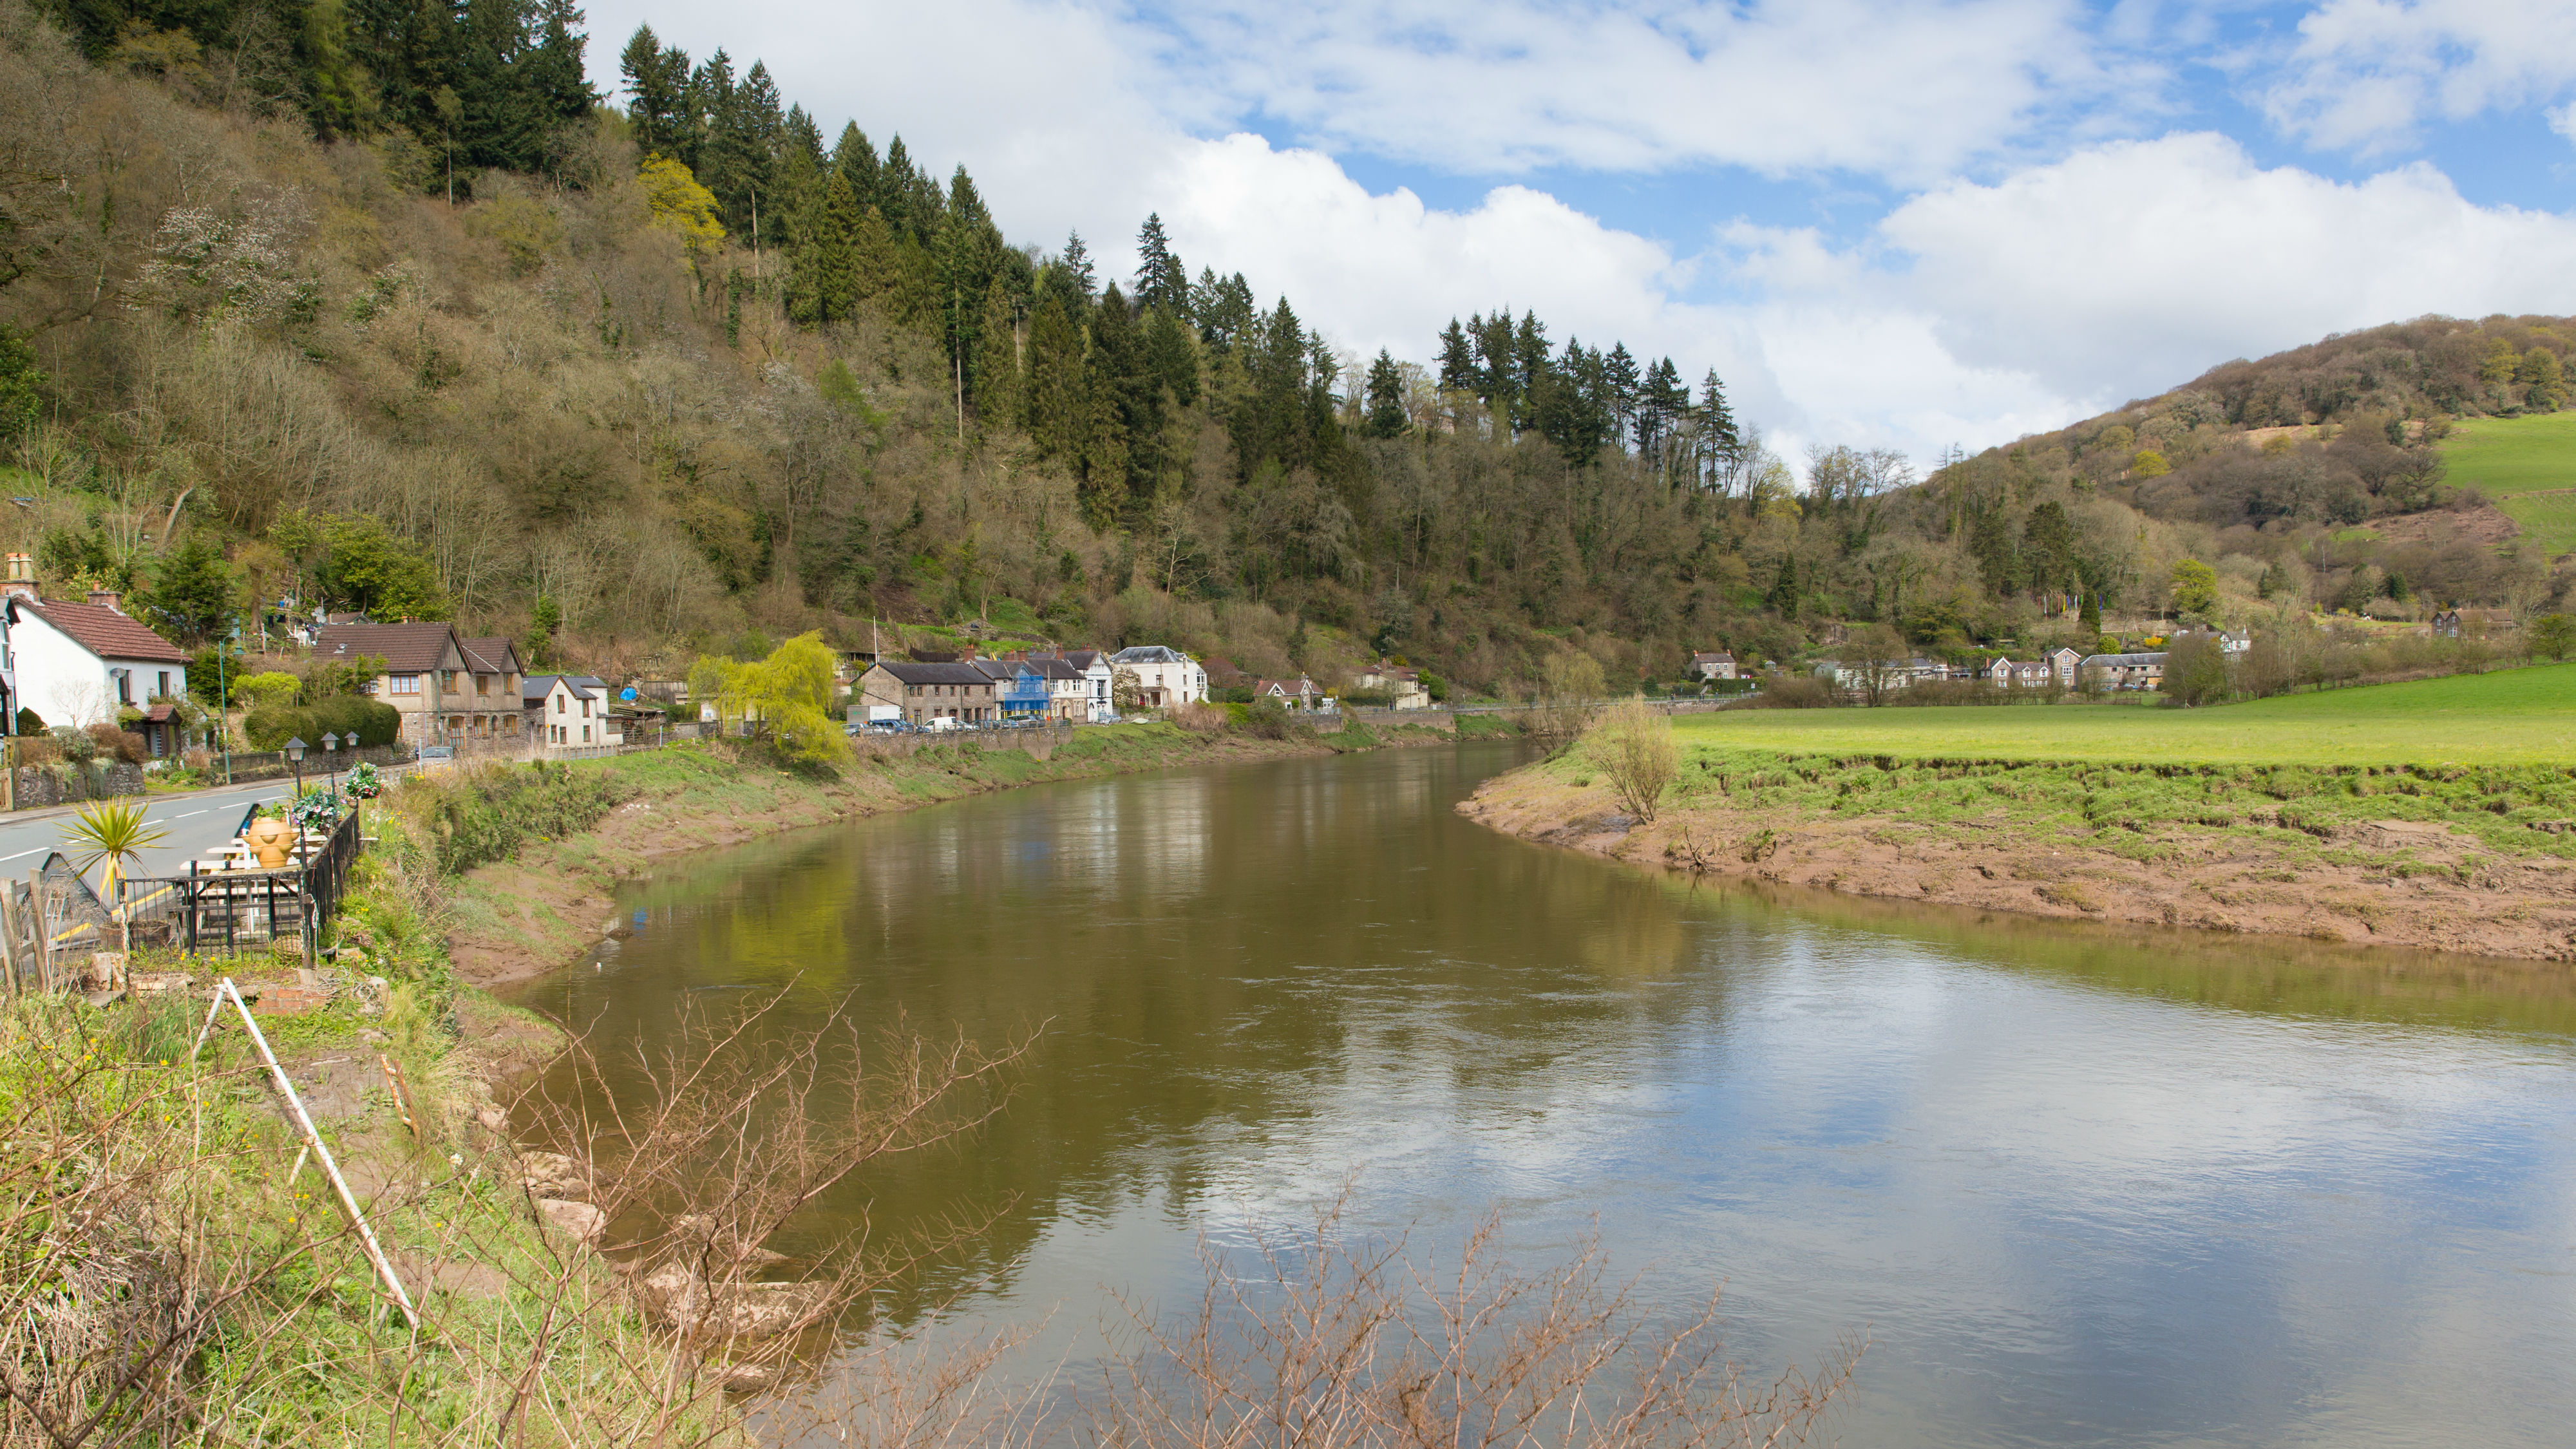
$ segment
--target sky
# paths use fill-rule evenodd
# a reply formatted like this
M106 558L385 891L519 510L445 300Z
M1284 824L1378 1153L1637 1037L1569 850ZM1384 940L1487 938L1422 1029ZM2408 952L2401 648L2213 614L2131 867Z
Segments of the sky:
M741 71L759 59L832 138L853 119L881 149L894 134L938 175L965 164L1010 240L1055 249L1077 229L1107 277L1132 277L1138 226L1156 212L1188 268L1238 272L1352 354L1431 362L1440 327L1474 312L1536 310L1554 338L1672 358L1688 380L1715 369L1737 410L1785 452L1831 443L1902 448L1924 461L2047 429L2177 386L2219 363L2423 314L2576 313L2576 0L2321 0L2311 4L1824 0L1730 4L1390 0L1118 5L1076 0L746 0L684 7L617 0L588 5L592 80L622 102L616 58L638 22L699 58L723 46Z

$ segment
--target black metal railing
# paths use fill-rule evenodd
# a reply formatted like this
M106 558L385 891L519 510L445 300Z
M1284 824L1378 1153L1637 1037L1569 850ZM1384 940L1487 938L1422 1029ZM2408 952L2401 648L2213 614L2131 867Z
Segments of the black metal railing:
M134 945L174 947L201 954L231 954L243 949L266 950L279 940L298 940L308 957L338 912L361 847L359 811L353 807L318 844L299 843L292 863L271 869L205 871L192 862L189 875L168 877L131 877L119 881L119 904L111 914L114 933L130 933Z

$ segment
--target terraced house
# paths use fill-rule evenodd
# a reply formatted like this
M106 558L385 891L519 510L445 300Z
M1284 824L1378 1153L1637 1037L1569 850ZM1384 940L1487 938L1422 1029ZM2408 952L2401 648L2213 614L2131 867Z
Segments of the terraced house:
M866 723L897 721L917 726L937 726L940 720L982 724L996 718L999 710L997 681L973 662L933 663L879 662L862 675L858 685L859 707Z
M506 638L463 638L446 623L411 622L391 624L326 624L315 633L314 660L353 664L368 656L382 661L382 671L360 684L361 692L396 708L403 716L401 739L411 745L449 745L490 740L522 742L522 667L513 643Z

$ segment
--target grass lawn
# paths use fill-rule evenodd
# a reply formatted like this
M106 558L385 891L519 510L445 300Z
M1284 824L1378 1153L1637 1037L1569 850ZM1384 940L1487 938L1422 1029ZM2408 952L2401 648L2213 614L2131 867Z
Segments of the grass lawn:
M2576 411L2507 418L2477 418L2461 420L2440 447L2448 467L2445 481L2458 486L2475 486L2492 498L2501 499L2514 494L2576 488Z
M2077 704L1911 708L1730 711L1675 719L1684 746L1883 754L1906 757L2138 762L2163 764L2448 765L2536 765L2576 768L2576 663L2337 690L2189 710L2131 704Z
M2499 509L2513 519L2524 535L2537 541L2554 554L2576 549L2576 492L2562 493L2537 493L2512 496L2499 500Z

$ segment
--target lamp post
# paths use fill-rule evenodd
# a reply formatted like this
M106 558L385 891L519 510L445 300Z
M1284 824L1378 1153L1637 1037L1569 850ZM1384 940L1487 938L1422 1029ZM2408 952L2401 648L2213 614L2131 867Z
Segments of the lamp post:
M329 791L336 804L337 795L336 774L336 752L341 742L340 738L335 732L325 732L322 742L326 757L326 770L329 781ZM354 733L350 738L354 746Z
M294 795L299 798L302 792L300 768L308 746L299 737L289 739L283 748L294 774ZM293 812L291 803L288 817L292 820Z

